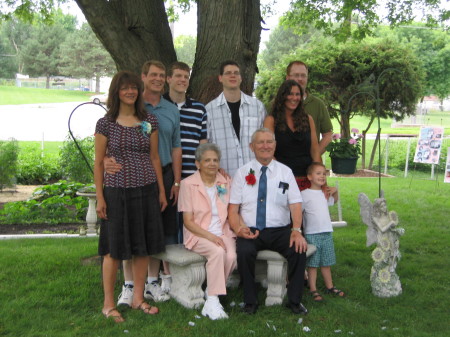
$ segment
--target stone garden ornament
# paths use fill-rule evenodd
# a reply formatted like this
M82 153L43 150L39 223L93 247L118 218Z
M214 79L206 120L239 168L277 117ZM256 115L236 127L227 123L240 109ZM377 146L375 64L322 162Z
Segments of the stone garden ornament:
M398 217L395 211L388 212L386 201L383 196L374 200L373 205L365 193L360 193L358 199L360 206L360 213L363 221L368 227L366 233L367 240L366 245L368 247L376 243L376 247L372 252L371 256L374 262L371 272L370 278L373 294L378 297L387 298L400 295L402 291L401 283L396 271L397 261L399 261L401 256L399 249L399 239L405 232L403 228L397 227L398 223Z

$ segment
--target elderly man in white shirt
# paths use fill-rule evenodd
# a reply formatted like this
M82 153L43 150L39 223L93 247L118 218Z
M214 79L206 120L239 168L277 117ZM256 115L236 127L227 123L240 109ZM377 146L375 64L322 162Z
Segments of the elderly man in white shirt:
M234 176L232 183L229 208L229 222L237 237L237 254L238 268L244 289L244 300L245 304L243 311L249 314L254 314L258 307L255 280L255 264L257 252L266 249L277 251L288 260L288 276L287 305L294 314L306 314L307 310L301 303L304 281L307 243L302 234L301 228L302 218L301 195L292 172L287 166L274 160L274 155L276 144L274 134L268 129L262 128L255 131L252 136L250 147L256 158L239 168Z

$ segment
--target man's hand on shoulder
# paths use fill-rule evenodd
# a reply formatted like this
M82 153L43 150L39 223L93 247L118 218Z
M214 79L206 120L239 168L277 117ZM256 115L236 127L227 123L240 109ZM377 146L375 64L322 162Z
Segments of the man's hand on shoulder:
M307 243L305 239L301 233L297 231L292 231L290 238L290 247L292 247L294 245L296 253L302 253L307 251Z
M116 162L115 158L113 157L105 157L103 161L104 167L105 172L108 174L114 174L118 172L122 169L122 165Z

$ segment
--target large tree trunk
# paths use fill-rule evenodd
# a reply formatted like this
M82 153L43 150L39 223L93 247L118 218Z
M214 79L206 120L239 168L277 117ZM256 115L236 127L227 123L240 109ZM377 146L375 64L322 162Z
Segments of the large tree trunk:
M242 81L241 89L248 94L252 94L256 67L256 61L259 48L261 27L260 0L198 0L197 5L198 15L197 40L197 47L189 91L191 96L205 103L216 97L222 90L217 79L220 63L231 58L241 65ZM132 70L139 73L144 62L150 59L159 60L168 65L176 60L176 56L165 9L163 0L108 1L104 0L75 0L82 11L94 32L111 55L116 63L118 70Z
M242 80L241 90L250 95L253 91L254 78L257 71L256 63L260 40L261 24L260 0L230 0L225 2L221 0L197 0L197 6L198 28L196 54L189 91L191 96L206 104L217 96L222 91L222 87L218 81L219 65L225 60L233 60L240 64Z
M130 70L140 74L142 66L147 60L156 59L168 65L176 60L176 56L168 21L163 0L110 1L106 0L75 0L95 34L113 58L118 70Z

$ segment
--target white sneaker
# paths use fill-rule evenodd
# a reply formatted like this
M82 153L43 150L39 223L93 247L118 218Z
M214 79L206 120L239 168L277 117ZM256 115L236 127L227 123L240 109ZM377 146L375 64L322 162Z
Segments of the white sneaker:
M212 320L224 319L228 319L229 318L227 314L224 310L217 296L212 298L208 298L203 307L202 312L201 312L203 316L208 317Z
M132 305L133 299L133 286L131 285L123 285L122 287L122 291L119 296L117 305L119 306L121 305L125 305L129 307L133 306Z
M156 302L162 302L167 301L170 299L170 295L167 294L163 291L158 283L152 283L147 283L145 284L145 288L144 297L147 299L152 300Z
M172 282L172 277L171 275L167 275L162 272L160 272L161 284L161 288L167 295L170 291Z

